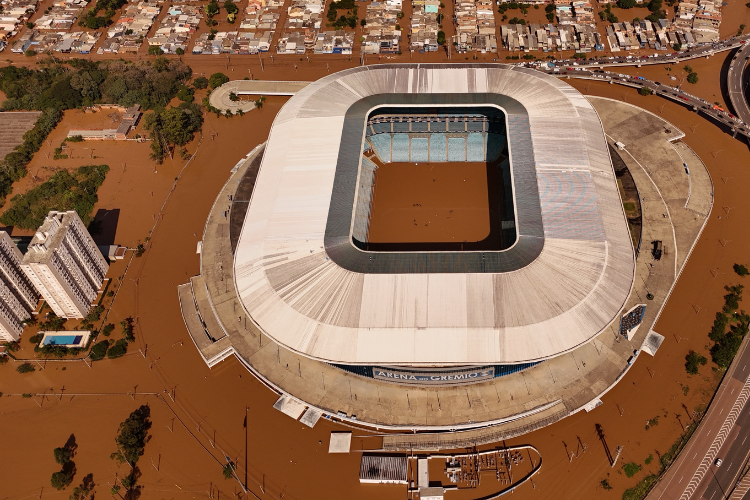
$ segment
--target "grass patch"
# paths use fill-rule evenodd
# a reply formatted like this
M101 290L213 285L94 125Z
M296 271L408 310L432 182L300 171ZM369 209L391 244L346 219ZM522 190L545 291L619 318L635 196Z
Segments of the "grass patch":
M634 462L623 464L622 468L628 478L632 477L636 474L642 470L642 466Z
M622 496L622 500L639 500L645 497L659 476L654 474L651 474L642 480L633 487L626 490L625 491Z
M653 456L651 453L644 461L646 465L649 465L653 460Z
M72 173L64 170L56 172L54 176L47 181L23 194L16 195L11 200L11 206L0 218L0 222L6 225L26 229L35 229L39 227L50 210L66 211L75 210L86 225L92 220L91 214L98 199L97 192L110 168L106 165L90 165L80 167Z

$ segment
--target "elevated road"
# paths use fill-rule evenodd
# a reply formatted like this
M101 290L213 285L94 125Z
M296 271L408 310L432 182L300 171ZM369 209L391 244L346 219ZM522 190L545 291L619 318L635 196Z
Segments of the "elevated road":
M542 70L555 76L599 81L636 88L647 87L656 95L680 104L704 115L718 125L723 127L736 138L740 137L750 143L750 126L744 121L720 107L701 98L690 94L681 89L639 77L596 69L587 69L580 67L559 68Z
M745 43L737 52L732 60L728 71L727 80L727 86L731 104L739 117L746 123L750 125L750 107L748 104L747 88L744 77L750 57L750 43Z

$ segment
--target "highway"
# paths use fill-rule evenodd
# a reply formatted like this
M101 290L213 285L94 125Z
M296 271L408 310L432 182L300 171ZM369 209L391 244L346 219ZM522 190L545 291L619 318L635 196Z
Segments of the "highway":
M715 123L723 127L735 137L740 136L750 143L750 127L742 120L720 107L701 98L690 94L679 88L648 80L643 78L596 69L577 66L547 68L541 67L536 69L555 76L592 80L636 88L647 87L656 95L665 98L689 108L708 117Z
M729 498L746 463L750 448L750 405L745 404L750 397L750 353L748 336L714 396L706 413L690 440L672 465L662 477L649 494L648 500L685 500L696 499L716 500ZM718 457L724 462L718 467L714 464Z
M653 54L649 56L622 56L596 57L584 59L570 59L553 61L559 65L571 65L583 67L593 67L598 68L624 66L636 66L677 63L683 62L698 58L711 56L715 54L735 49L750 43L750 34L737 37L733 37L711 44L701 45L688 50L661 54Z
M750 108L746 94L744 76L750 55L750 43L746 43L737 51L730 64L727 77L727 85L731 103L738 115L745 123L750 124Z

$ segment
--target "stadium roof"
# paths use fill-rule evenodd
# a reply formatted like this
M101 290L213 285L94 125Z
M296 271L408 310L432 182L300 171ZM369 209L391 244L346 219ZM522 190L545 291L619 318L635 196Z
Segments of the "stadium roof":
M631 290L635 266L633 250L602 126L592 105L577 91L558 79L532 70L496 64L440 64L436 65L382 65L361 67L330 75L306 87L289 100L274 121L235 255L235 285L246 312L265 334L300 354L332 362L358 364L453 365L525 362L549 358L572 349L593 338L618 316ZM506 111L519 241L503 252L365 252L353 246L350 235L365 120L373 105L396 104L493 104Z

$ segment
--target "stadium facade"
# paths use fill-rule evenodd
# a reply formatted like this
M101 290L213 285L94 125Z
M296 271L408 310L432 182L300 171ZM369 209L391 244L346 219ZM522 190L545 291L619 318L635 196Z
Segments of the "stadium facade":
M289 100L273 123L234 255L235 290L249 319L272 341L298 354L367 377L405 383L447 385L484 380L523 369L585 345L620 316L633 284L635 269L634 253L602 125L592 105L577 91L558 79L532 70L501 65L443 64L435 65L387 65L358 68L337 73L310 84ZM380 162L484 161L500 169L504 194L495 214L500 231L499 244L482 247L371 245L367 239L375 166L370 159L373 152Z

